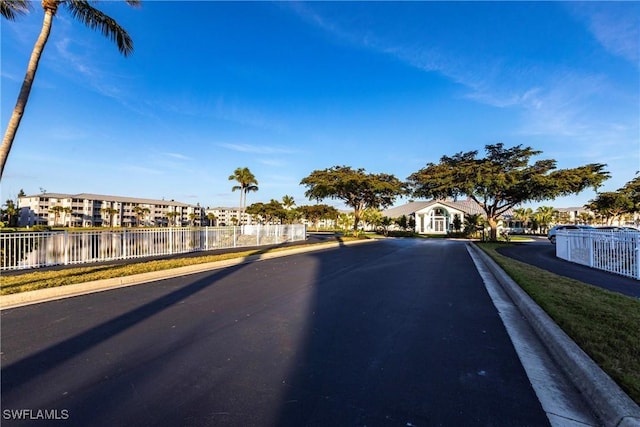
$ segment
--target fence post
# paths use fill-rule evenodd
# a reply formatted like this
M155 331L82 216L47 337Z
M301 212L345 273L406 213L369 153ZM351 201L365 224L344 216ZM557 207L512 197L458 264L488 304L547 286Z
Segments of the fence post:
M63 233L63 242L64 258L64 262L63 260L64 265L68 265L69 263L69 256L70 248L69 241L68 230L64 230Z
M635 237L634 235L635 245L635 258L636 256L635 262L636 260L635 267L636 265L635 278L640 281L640 236L636 235Z
M235 248L237 245L237 233L236 235L237 226L233 226L233 247Z
M127 235L127 231L128 230L124 229L122 231L122 255L123 259L126 259L128 255Z
M254 226L256 227L256 246L260 246L260 230L262 226L258 224L258 225Z

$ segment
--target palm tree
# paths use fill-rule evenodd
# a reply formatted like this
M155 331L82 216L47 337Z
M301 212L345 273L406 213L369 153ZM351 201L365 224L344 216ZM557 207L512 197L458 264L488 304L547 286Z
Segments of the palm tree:
M465 214L464 219L464 232L469 235L475 235L480 230L482 230L485 223L484 217L480 214Z
M177 220L177 218L180 214L176 211L169 211L171 212L167 212L166 215L169 220L169 225L173 219L174 222L174 225L176 225L175 223Z
M578 218L581 224L590 224L595 216L589 212L584 211L579 213Z
M534 216L537 223L540 227L542 232L545 233L548 231L549 226L553 220L555 215L557 212L553 207L549 206L541 206L536 209Z
M516 221L520 221L522 224L522 229L526 229L530 228L529 223L533 214L533 210L530 208L518 208L513 210L514 214L513 217Z
M282 199L282 206L287 210L291 209L294 205L295 207L295 202L293 197L288 195L284 195Z
M150 213L150 209L148 208L137 205L132 209L136 217L136 225L140 227L140 218Z
M229 180L233 180L237 181L239 185L233 186L232 191L240 190L240 203L241 215L243 216L246 205L247 197L247 193L251 191L258 191L258 182L253 174L247 167L242 168L236 168L233 174L229 176Z
M65 226L67 215L69 215L72 213L72 209L71 208L67 206L62 208L63 218L63 226ZM69 222L66 226L69 227L71 226L71 221L69 221Z
M101 209L101 212L107 216L108 216L109 220L109 225L111 229L113 226L113 221L114 217L118 212L118 210L114 208L110 207L106 207Z
M64 6L73 17L91 29L96 29L116 43L120 52L126 57L133 52L133 42L128 34L115 20L89 4L89 0L42 0L42 5L44 12L44 17L41 31L34 45L19 95L0 147L0 179L3 174L4 168L27 103L41 56L51 31L52 23L60 5ZM15 19L16 15L27 11L29 7L28 1L22 0L13 1L9 0L0 0L0 12L7 19ZM135 6L140 5L140 0L123 0L130 5Z
M58 222L58 217L59 219L60 215L64 208L62 206L58 205L54 206L49 209L49 212L54 214L54 227L57 226Z
M209 226L212 226L214 222L215 221L217 220L217 216L211 212L206 215L208 216L206 216L209 222Z

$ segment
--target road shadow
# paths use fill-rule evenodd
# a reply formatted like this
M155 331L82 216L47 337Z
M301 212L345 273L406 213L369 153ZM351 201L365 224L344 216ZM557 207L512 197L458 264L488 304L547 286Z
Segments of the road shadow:
M173 305L201 291L210 286L214 286L216 282L247 266L242 262L254 260L276 248L286 246L283 244L266 247L254 250L242 259L241 263L236 266L220 269L201 279L145 304L118 316L47 348L37 352L25 358L3 366L0 372L1 376L0 380L3 394L9 394L16 388L54 369L70 359L146 320Z

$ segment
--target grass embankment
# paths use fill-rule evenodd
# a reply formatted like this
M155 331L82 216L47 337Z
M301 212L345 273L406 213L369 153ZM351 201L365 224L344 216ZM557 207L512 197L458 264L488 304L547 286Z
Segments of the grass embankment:
M119 265L100 265L66 268L58 270L25 272L21 274L0 276L0 295L5 295L35 290L88 282L90 281L122 277L137 274L158 271L199 264L226 260L236 258L243 258L255 255L293 249L311 245L316 246L340 241L358 240L362 238L348 237L335 237L337 239L325 242L284 247L260 248L222 254L216 254L159 260L148 261L136 260L131 260L129 264Z
M614 292L610 292L569 278L563 277L501 255L495 250L508 244L502 243L483 243L478 246L484 250L510 275L596 363L611 377L617 382L620 386L636 403L640 404L640 301Z

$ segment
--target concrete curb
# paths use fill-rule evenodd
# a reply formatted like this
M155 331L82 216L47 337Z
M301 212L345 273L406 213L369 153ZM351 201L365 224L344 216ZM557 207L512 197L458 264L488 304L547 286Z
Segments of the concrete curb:
M585 398L606 427L640 427L640 407L560 328L545 311L540 308L486 253L471 242L469 245L482 260L545 344L553 357Z
M5 295L0 298L0 310L2 310L82 295L146 283L153 281L229 267L237 265L302 253L336 248L340 246L351 245L377 241L373 240L359 240L344 242L322 243L301 247L293 247L292 249L274 252L268 252L261 254L235 258L226 260L187 266L171 269L114 278L56 287Z

